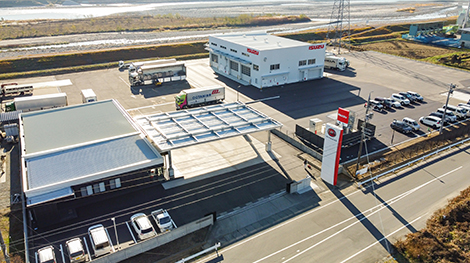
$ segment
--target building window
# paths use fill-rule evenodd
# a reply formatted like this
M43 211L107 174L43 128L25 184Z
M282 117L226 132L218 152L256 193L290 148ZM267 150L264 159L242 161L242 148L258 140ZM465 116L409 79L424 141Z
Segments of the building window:
M110 189L120 188L121 187L121 183L120 178L115 178L117 179L113 179L109 181L110 187Z
M104 192L106 189L105 188L105 184L106 183L102 182L98 184L100 185L99 186L100 192Z
M211 45L217 46L217 44L212 42L211 41Z
M308 65L311 65L316 63L316 59L309 59L308 61Z
M254 64L253 65L253 70L258 71L259 71L259 66Z
M238 63L233 61L230 61L230 66L231 70L238 71Z
M230 49L231 52L237 53L237 50L233 49Z
M299 62L299 66L303 66L307 65L307 61L306 60L302 60L300 61Z
M211 61L215 63L218 63L218 55L214 54L211 54Z
M86 187L87 193L87 195L92 195L93 193L93 189L91 185L90 185Z
M87 196L88 195L87 192L87 187L81 187L80 190L81 196Z
M223 49L228 49L226 47L221 45L220 47Z
M270 65L270 70L276 70L280 69L280 64L274 64Z
M242 55L248 57L249 57L249 55L243 52L242 51Z
M249 76L251 76L250 68L246 66L242 65L241 66L241 70L242 74Z

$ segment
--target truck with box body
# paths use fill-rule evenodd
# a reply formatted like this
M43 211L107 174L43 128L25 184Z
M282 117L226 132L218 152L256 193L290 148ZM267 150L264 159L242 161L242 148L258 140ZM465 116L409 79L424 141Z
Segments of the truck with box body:
M10 111L21 110L24 112L54 108L67 106L68 105L67 101L67 97L66 93L55 93L57 94L37 95L38 96L22 97L16 98L11 102L5 104L5 111Z
M135 67L131 66L129 69L129 80L131 87L141 85L145 85L146 81L150 81L156 85L161 85L162 82L177 81L186 79L186 68L184 62L178 62L174 60L168 61L166 60L161 63L155 62L151 64L146 64L139 66Z
M23 95L27 93L29 93L29 94L33 92L33 86L31 85L19 85L16 83L9 83L5 84L1 84L1 92L3 96L5 96L13 94L18 94Z
M151 214L155 221L161 233L163 233L167 231L169 231L174 228L176 228L176 226L168 212L164 209L158 209L158 210L151 212Z
M96 95L92 89L84 89L86 90L81 90L82 99L82 103L86 103L93 102L97 101L97 99Z
M345 69L350 66L350 62L345 58L343 57L339 57L332 53L327 52L325 56L325 60L324 67L328 69L335 69L341 71L347 70Z
M225 87L217 86L219 87L212 87L202 88L183 90L175 97L175 102L177 110L183 109L211 104L220 103L225 99Z

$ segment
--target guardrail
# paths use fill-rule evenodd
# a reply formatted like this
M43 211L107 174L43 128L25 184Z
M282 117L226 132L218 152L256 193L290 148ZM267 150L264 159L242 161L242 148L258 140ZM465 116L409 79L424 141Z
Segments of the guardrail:
M184 258L176 262L177 263L184 263L199 256L209 252L213 250L215 250L218 256L218 250L217 250L221 245L220 241L219 243L217 243L213 246L197 253L186 258Z
M387 171L380 174L374 177L373 177L361 182L358 182L359 187L360 186L364 184L372 181L385 175L396 171L412 164L416 162L421 161L428 157L443 151L447 150L460 144L463 144L469 141L470 141L470 138L467 138L467 139L457 142L447 146L443 147L423 156L415 159L411 161L399 166Z

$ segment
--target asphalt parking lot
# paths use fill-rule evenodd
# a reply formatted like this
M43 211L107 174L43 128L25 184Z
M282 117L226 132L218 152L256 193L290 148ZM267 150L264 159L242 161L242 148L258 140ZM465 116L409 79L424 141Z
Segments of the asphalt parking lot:
M389 125L392 120L408 117L416 120L434 111L445 103L446 95L450 83L458 84L458 88L448 103L455 105L468 100L470 82L469 73L463 71L437 66L373 52L344 54L351 62L351 67L343 72L327 71L324 79L259 90L251 86L242 86L228 79L214 74L208 65L208 59L187 61L187 81L167 83L159 87L149 86L131 89L127 80L127 71L120 71L116 68L103 70L7 81L24 84L63 80L70 80L71 85L37 89L34 94L41 94L55 92L67 92L69 105L81 104L80 89L93 89L99 100L115 98L133 116L144 115L152 113L174 111L174 95L187 88L220 85L226 86L226 101L230 102L238 100L246 102L277 96L281 98L250 104L250 106L270 116L283 124L282 130L286 133L293 134L295 130L295 123L307 128L310 118L320 118L326 123L335 121L338 106L347 109L355 113L356 118L364 118L365 110L364 105L370 93L371 97L390 97L392 93L411 90L420 93L424 98L424 102L397 109L374 113L371 123L376 125L376 139L368 143L368 151L371 152L393 144L399 143L428 132L428 127L422 126L420 131L406 135L398 132L393 132ZM179 210L175 210L175 220L179 225L194 219L187 214L195 214L199 211L223 211L283 188L288 179L272 171L264 164L259 164L246 170L258 168L273 175L268 187L244 189L244 197L233 203L222 202L215 207L213 201L195 206L185 206ZM96 208L92 210L84 210L80 213L87 218L96 217L99 211L106 216L112 215L113 209L122 209L116 204L111 205L105 202L98 205L107 209ZM172 197L182 190L177 188L166 192L156 181L153 198L159 200ZM133 199L150 198L143 193L131 194ZM353 154L345 151L342 161L355 158ZM180 206L191 199L185 199L167 206ZM228 200L236 200L240 194L230 197L219 196ZM83 234L83 229L75 229L73 235ZM36 239L37 244L42 244L49 240ZM56 240L64 241L67 237L57 237ZM125 231L125 225L121 225L120 233ZM45 233L55 229L43 229ZM263 178L264 174L260 172L259 177ZM205 159L202 152L200 159ZM215 192L207 192L209 196ZM126 220L131 216L126 214Z

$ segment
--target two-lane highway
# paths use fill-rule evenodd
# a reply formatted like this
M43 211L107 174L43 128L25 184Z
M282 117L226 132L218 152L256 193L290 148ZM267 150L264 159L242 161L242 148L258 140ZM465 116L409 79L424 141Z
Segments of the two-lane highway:
M419 167L415 167L411 170L381 183L360 190L342 191L333 188L329 191L320 194L322 200L318 207L289 220L220 250L219 253L225 262L366 262L375 262L387 255L391 244L408 233L416 231L424 227L426 221L436 209L444 206L448 200L470 185L470 179L467 172L470 167L470 156L467 151L459 150L436 160L427 162ZM198 262L207 262L215 256L213 255Z

